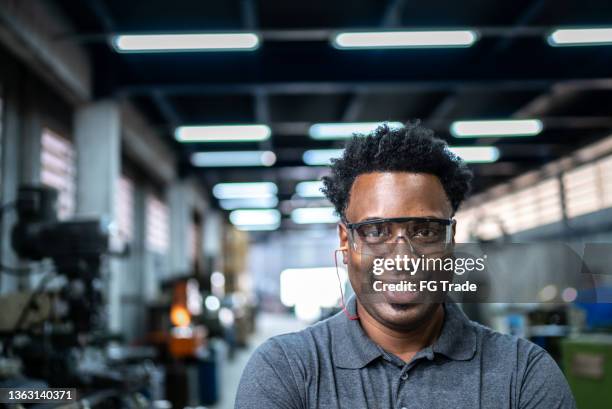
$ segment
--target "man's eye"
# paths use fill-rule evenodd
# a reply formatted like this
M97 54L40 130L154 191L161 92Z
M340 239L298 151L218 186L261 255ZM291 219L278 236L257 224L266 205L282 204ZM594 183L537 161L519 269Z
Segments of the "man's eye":
M416 236L421 237L433 237L437 234L434 230L430 229L420 229L415 232L415 234Z
M379 229L373 228L369 228L364 231L363 234L366 237L377 237L381 235L381 231Z
M365 226L362 230L362 234L364 237L377 238L384 236L385 236L386 232L386 229L382 226L370 225L372 226Z
M430 240L437 239L443 235L443 229L439 226L422 226L415 229L413 233L413 237L416 238L426 239Z

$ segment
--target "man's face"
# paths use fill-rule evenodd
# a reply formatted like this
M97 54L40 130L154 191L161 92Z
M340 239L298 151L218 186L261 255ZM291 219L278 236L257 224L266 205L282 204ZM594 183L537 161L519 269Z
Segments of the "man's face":
M374 218L425 217L444 219L449 219L452 215L452 208L447 196L437 176L429 174L402 172L377 172L360 175L356 178L351 189L349 201L345 216L349 223L355 223ZM372 302L372 291L371 284L376 278L385 280L385 276L373 277L370 256L358 252L349 244L348 231L342 224L339 230L341 245L348 248L344 261L348 264L349 278L361 306L376 320L387 327L399 330L409 330L419 326L431 316L438 304L430 302L416 302L402 301L402 295L394 294L384 294L382 301Z

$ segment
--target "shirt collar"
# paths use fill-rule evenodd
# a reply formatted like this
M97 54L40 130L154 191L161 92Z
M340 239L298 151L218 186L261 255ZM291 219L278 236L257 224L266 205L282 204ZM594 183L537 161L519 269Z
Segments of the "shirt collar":
M332 351L335 365L342 368L355 369L362 368L375 359L382 356L382 352L378 346L366 335L361 326L359 320L350 320L342 311L332 318ZM352 295L346 303L346 308L349 314L353 315L357 314L356 296Z
M453 360L467 360L472 359L476 352L477 340L475 325L471 322L455 302L449 300L444 303L445 313L444 323L439 337L434 343L432 347L434 353L439 353Z
M382 349L366 335L361 326L359 320L349 320L346 315L340 312L332 320L332 352L334 360L336 366L341 368L356 369L364 367L375 359L383 355ZM440 335L433 345L424 349L417 355L433 359L434 354L441 354L452 360L470 360L476 352L476 332L474 326L454 302L449 301L444 304L445 312L444 322ZM347 312L352 315L356 314L356 299L354 295L346 303Z

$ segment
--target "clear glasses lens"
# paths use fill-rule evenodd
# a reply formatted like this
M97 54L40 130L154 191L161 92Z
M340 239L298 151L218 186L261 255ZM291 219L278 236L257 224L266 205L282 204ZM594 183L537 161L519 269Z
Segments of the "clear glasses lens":
M353 243L353 248L358 252L377 255L389 252L393 250L394 245L401 243L399 239L402 236L415 250L421 254L429 254L444 251L449 247L452 240L452 225L444 221L417 220L403 222L383 221L374 223L364 224L351 229L351 239Z

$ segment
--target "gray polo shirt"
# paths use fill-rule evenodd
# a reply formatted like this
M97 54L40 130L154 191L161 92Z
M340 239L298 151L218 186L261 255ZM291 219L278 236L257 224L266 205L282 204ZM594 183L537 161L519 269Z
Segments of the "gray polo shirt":
M367 337L358 320L350 321L342 312L299 332L273 337L260 346L253 354L242 375L235 405L236 409L311 408L381 408L413 409L450 408L456 409L497 408L539 408L544 409L575 408L575 403L564 376L552 358L541 348L526 340L499 333L469 320L456 304L446 302L444 323L439 337L434 344L420 351L407 363L384 350ZM353 296L347 304L348 311L355 314L356 302Z

